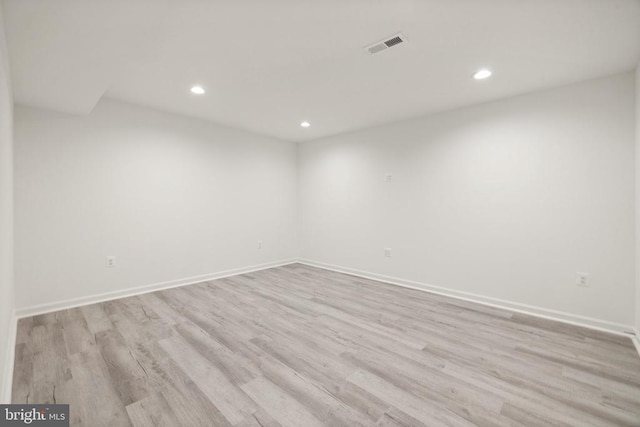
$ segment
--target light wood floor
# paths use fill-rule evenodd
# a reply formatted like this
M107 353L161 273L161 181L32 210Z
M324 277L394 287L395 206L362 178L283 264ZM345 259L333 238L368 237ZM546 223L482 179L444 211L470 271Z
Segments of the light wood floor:
M640 359L629 339L537 318L296 264L289 266L27 318L19 321L13 393L13 403L70 403L72 425L95 426L320 426L422 426L456 425L509 426L640 426Z

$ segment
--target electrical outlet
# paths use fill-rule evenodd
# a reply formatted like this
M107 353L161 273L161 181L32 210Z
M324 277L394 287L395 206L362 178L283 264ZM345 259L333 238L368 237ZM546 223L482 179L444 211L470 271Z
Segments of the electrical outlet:
M112 268L116 266L116 257L114 256L107 256L106 261L106 267L108 268Z
M576 285L582 287L589 287L590 285L588 280L589 276L589 273L583 272L576 272Z
M386 173L385 176L385 182L390 183L393 181L393 175L390 173Z
M258 249L262 249L263 243L262 239L261 241L260 239L257 243L257 247Z
M384 255L385 257L389 257L390 259L391 255L391 248L384 248Z

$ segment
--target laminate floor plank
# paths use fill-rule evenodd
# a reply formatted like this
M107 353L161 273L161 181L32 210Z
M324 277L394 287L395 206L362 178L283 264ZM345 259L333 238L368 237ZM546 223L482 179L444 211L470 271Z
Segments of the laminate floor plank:
M95 334L99 332L115 328L113 324L106 313L102 304L94 304L81 307L82 312L86 321L88 327L91 333Z
M456 299L299 264L291 265L20 319L18 323L12 403L69 403L72 426L217 426L226 427L387 426L640 426L640 358L629 338Z
M71 425L90 426L98 426L102 425L115 426L131 426L131 422L126 412L125 406L118 393L115 382L111 376L104 360L97 350L71 355L71 364L73 392L68 394L68 399L61 400L57 403L68 403L70 407Z
M126 411L134 427L174 427L181 424L168 403L162 394L155 393L127 406Z
M257 408L254 402L245 395L232 381L221 368L211 363L194 349L186 340L177 337L161 340L160 345L169 355L187 374L190 378L203 392L232 424L238 423L254 412Z
M415 395L391 383L368 371L363 369L356 372L346 380L352 382L383 400L388 402L392 406L427 425L440 426L474 426L473 423L459 416L449 408L442 406L434 401L422 399Z
M310 427L319 427L328 425L317 418L306 408L292 396L262 376L242 386L242 389L255 401L271 416L284 427L297 427L301 426Z
M265 378L275 385L288 392L317 418L333 426L362 427L369 425L366 415L344 403L331 392L325 388L302 375L293 369L270 357L262 357L260 367Z

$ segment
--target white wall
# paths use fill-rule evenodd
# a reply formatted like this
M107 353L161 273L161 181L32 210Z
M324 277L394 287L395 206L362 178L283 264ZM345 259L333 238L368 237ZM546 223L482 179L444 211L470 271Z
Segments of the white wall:
M555 89L302 144L299 148L299 210L301 257L309 260L495 298L631 326L634 322L635 265L634 209L634 75L629 73ZM591 287L584 289L575 285L575 272L589 272ZM384 247L392 248L392 258L384 258ZM385 183L385 173L393 173L393 183Z
M635 316L635 324L636 334L640 333L640 63L636 69L636 110L636 168L636 294L635 305L636 309ZM640 341L640 336L638 338Z
M90 115L81 117L17 106L15 110L16 270L16 307L21 308L213 273L291 258L297 256L296 215L296 148L294 144L110 100L102 100ZM116 255L117 268L106 268L106 256ZM256 247L259 240L264 241L262 250Z
M3 16L0 3L0 404L8 401L6 386L10 367L8 362L10 358L9 338L11 334L10 327L13 308L13 203L13 152L12 129L12 114L13 104L10 86L8 57L4 35Z

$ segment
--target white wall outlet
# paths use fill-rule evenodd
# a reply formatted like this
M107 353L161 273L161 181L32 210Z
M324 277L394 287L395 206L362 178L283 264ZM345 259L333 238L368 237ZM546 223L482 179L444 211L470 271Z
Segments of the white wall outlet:
M585 272L576 272L576 285L578 286L585 287L589 287L590 285L588 280L589 276L589 273Z
M384 255L385 257L389 257L390 259L391 255L391 248L384 248Z
M257 243L257 247L258 249L262 249L263 243L262 239L261 241L260 239Z
M385 176L385 182L387 183L391 183L393 180L393 175L390 173L386 173Z
M114 256L107 256L106 261L106 267L108 268L112 268L116 266L116 257Z

